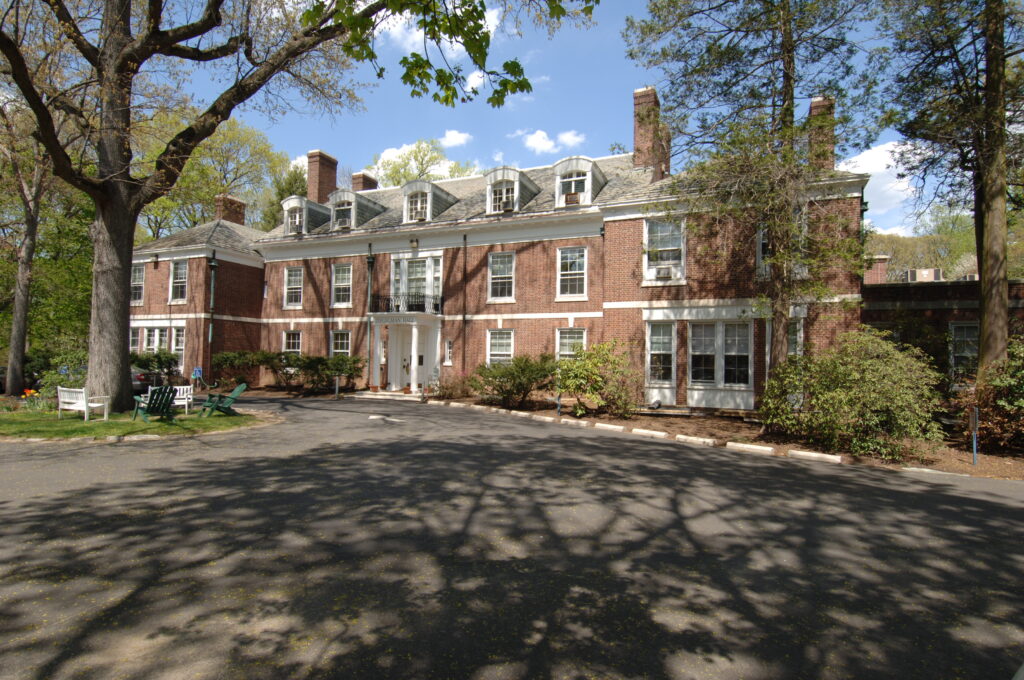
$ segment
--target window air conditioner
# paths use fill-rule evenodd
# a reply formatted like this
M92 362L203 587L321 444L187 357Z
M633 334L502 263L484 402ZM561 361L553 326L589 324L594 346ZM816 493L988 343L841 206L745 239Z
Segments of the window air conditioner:
M514 201L506 199L501 202L501 208L503 212L514 212Z
M655 267L655 278L658 280L668 280L672 278L672 272L671 267Z
M426 210L416 210L411 212L410 216L412 221L426 221Z
M351 227L351 222L350 218L346 217L337 218L335 224L337 229L347 229Z
M580 202L580 197L578 193L572 192L574 193L568 193L564 195L564 205L578 205Z

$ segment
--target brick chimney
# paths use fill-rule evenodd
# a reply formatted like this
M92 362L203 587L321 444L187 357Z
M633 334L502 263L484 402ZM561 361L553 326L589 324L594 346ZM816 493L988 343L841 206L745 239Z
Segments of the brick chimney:
M365 171L352 174L352 190L355 192L377 189L378 187L378 181L373 175Z
M307 155L308 160L307 177L307 198L317 203L327 204L329 195L337 188L337 160L324 152L319 150L310 150Z
M814 96L811 101L808 118L810 123L809 142L810 162L813 167L823 170L830 171L835 170L835 120L834 116L835 102L834 98L823 96Z
M215 197L215 219L222 220L242 225L245 224L246 211L247 203L235 197L225 194L220 194Z
M665 178L670 172L670 140L667 128L660 122L660 102L655 89L649 86L633 91L634 107L634 167L652 167L652 182Z
M891 259L890 255L874 255L867 258L868 267L864 274L864 284L881 284L887 282L888 266Z

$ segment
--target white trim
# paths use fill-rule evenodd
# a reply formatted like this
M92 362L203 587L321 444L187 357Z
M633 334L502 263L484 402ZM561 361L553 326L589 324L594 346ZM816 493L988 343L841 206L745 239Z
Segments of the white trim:
M515 292L516 284L516 251L507 250L491 252L487 254L487 295L486 304L503 304L514 303L516 300ZM507 297L492 297L493 286L492 258L496 255L511 255L512 259L511 278L511 296Z
M204 259L213 257L215 251L217 261L224 261L263 269L264 259L258 255L251 255L229 250L217 249L205 245L201 246L189 246L177 248L156 249L139 252L133 252L132 264L152 264L153 256L157 256L157 262L182 259Z
M492 332L499 331L503 333L507 332L510 336L510 344L509 361L515 356L515 329L496 328L498 329L487 329L486 344L486 361L487 365L492 365L491 352L492 341L491 343Z
M662 388L669 387L676 388L678 377L678 350L677 346L678 340L678 331L677 324L673 321L646 321L645 326L646 341L645 346L644 371L644 388ZM651 338L651 328L654 324L671 326L671 369L672 373L670 380L651 380L650 376Z
M673 265L650 265L649 260L649 230L652 223L666 224L672 226L676 224L676 220L645 218L643 223L642 246L642 286L684 285L686 281L686 263L687 251L686 224L684 220L678 222L680 259L679 264ZM667 279L660 279L656 278L656 272L663 268L669 269L671 276Z
M281 330L281 353L302 354L302 330L297 330L293 328ZM286 349L287 345L287 337L289 333L297 333L299 338L299 347L298 351Z
M645 300L606 302L601 306L605 309L657 309L703 307L732 306L741 306L752 307L757 300L750 298L718 299L706 298L708 299L680 300Z
M185 304L188 300L189 287L188 282L189 276L187 259L175 259L170 261L170 267L168 283L168 304ZM184 280L185 291L183 296L179 297L174 297L173 293L175 282L175 270L178 264L183 264L185 273Z
M349 262L337 262L332 264L331 271L331 308L351 308L353 305L353 281L354 277L353 270L353 263ZM335 295L335 290L338 284L336 283L337 267L348 267L349 271L349 281L348 285L349 291L349 301L346 303L337 303L334 301Z
M587 329L575 326L572 325L572 319L571 316L568 320L570 325L566 327L560 327L555 329L555 335L554 354L556 359L561 359L560 352L560 336L562 331L582 331L583 335L583 339L582 344L585 350L587 347Z
M443 356L443 366L453 366L454 350L454 339L444 339Z
M304 267L300 266L287 266L283 268L282 309L302 309L304 296ZM289 271L298 270L300 274L300 282L298 287L299 293L299 301L296 303L289 303L288 298L289 288L288 277Z
M520 320L555 319L588 318L603 318L603 312L573 312L569 314L558 312L550 313L523 313L501 314L480 314L454 315L444 315L443 321L460 321L464 318L473 321L497 321Z
M142 274L142 280L140 284L142 292L139 300L135 301L131 300L131 290L136 284L130 280L129 296L130 300L130 306L143 306L145 303L145 279L146 267L145 263L139 263L133 262L131 266L132 275L137 267L141 268Z
M164 317L157 319L144 319L137 321L138 317L131 317L130 324L130 328L165 328L169 327L184 328L187 324L185 319L169 318Z
M303 323L325 323L350 322L365 322L367 317L296 317L292 318L282 317L277 317L259 320L264 324L277 324L286 323L290 324ZM230 317L218 317L216 318L233 319ZM236 320L246 320L248 319L238 318Z
M564 302L587 301L589 290L588 280L589 276L589 249L587 245L569 245L556 248L556 275L555 302ZM561 294L561 288L562 277L561 266L562 252L568 249L583 249L583 294Z
M329 335L329 350L328 355L332 357L339 355L351 356L352 344L352 331L349 329L331 329ZM336 352L334 347L335 343L335 335L346 334L348 337L348 352Z

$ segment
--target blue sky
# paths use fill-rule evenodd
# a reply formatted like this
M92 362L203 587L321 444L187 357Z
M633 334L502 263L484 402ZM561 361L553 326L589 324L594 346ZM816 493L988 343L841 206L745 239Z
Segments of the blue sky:
M399 79L398 59L418 44L411 27L395 26L379 43L382 64L388 69L384 79L376 80L367 68L359 79L374 84L362 92L365 109L332 117L320 117L291 113L271 122L255 114L241 114L243 121L265 131L274 145L294 159L318 148L336 157L341 165L358 171L371 163L375 154L390 154L418 139L435 138L443 141L449 159L472 162L485 169L504 164L522 167L550 164L561 157L578 154L594 157L607 155L613 142L632 148L632 90L647 85L659 86L659 73L646 71L625 57L625 46L620 35L627 15L643 12L645 3L607 0L596 9L594 26L584 30L565 28L549 39L546 31L525 27L523 37L513 37L498 29L492 40L492 65L516 56L523 64L534 88L532 94L512 96L500 110L490 107L483 99L447 109L427 98L413 99ZM866 193L870 206L867 217L879 231L910 233L910 187L887 168L888 152L895 139L890 134L871 149L847 161L844 168L873 174Z

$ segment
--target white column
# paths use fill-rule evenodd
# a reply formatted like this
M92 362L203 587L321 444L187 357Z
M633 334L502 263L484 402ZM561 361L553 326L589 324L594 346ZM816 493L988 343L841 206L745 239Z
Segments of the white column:
M413 323L411 329L411 344L410 373L410 383L413 393L417 393L418 361L419 333L418 323Z
M373 337L371 371L371 386L379 386L380 380L381 352L381 323L373 323Z

